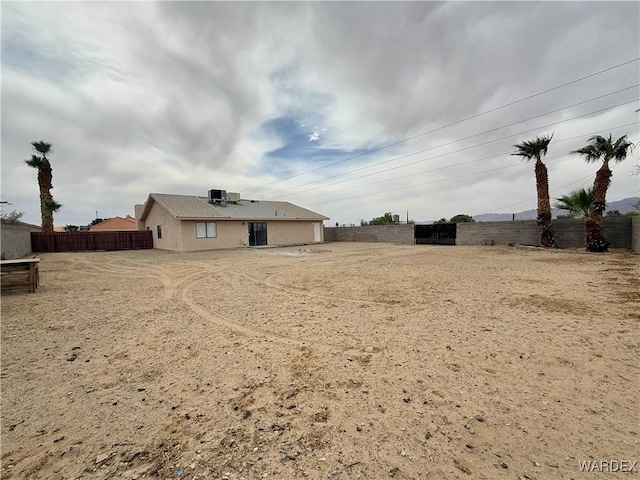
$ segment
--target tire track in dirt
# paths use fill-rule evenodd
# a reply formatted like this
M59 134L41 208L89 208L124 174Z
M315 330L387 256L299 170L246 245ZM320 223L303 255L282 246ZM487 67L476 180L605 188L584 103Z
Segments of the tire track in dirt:
M83 259L74 259L73 261L95 270L95 272L88 272L102 275L119 276L117 277L136 275L142 277L151 278L160 282L163 287L163 296L164 300L169 300L175 297L179 286L196 276L201 275L206 268L202 268L204 265L195 265L202 269L177 280L173 280L167 269L160 266L154 266L140 262L135 262L138 266L127 267L125 266L115 266L111 264L103 265Z
M381 305L388 305L388 303L383 301L379 301L349 298L336 296L332 296L312 293L279 284L273 281L273 278L282 275L282 272L270 275L264 280L260 280L247 274L236 274L252 282L258 286L262 286L286 292L287 293L297 295L303 295L308 297L331 301L339 301L358 304Z
M329 344L321 342L305 340L285 335L278 334L253 327L243 325L223 316L219 313L214 313L199 305L193 298L191 290L201 282L211 277L207 271L207 276L195 279L183 286L179 294L179 298L192 310L201 317L212 322L242 334L249 337L256 337L279 342L302 348L316 347L321 350L333 352L342 352L355 349L358 347ZM224 275L221 280L225 281Z
M144 269L135 267L115 266L112 262L105 264L103 264L85 259L77 258L72 258L72 263L86 267L95 271L93 272L85 272L91 274L113 274L110 276L127 276L135 273L135 274L146 277L155 279L158 277L152 273L152 269Z
M112 262L105 265L85 259L74 258L73 261L95 271L91 273L121 277L135 275L153 279L159 281L163 287L163 300L170 300L174 298L186 304L190 309L203 318L214 323L249 337L257 337L301 347L315 347L325 351L340 352L359 350L357 346L350 346L339 344L330 344L287 336L240 324L224 316L219 312L212 312L199 305L193 298L191 290L201 282L211 278L212 274L218 276L220 280L230 285L235 286L229 278L246 278L259 287L265 283L245 274L240 274L199 262L184 263L183 267L198 270L178 280L171 279L176 269L136 262L140 267L115 266ZM288 294L299 295L304 293L282 287L281 290ZM332 300L332 297L309 294L308 296ZM356 300L344 299L356 303L363 303ZM377 302L366 301L372 304Z
M159 281L163 287L163 297L166 301L174 296L175 289L172 288L172 282L168 275L158 269L141 267L130 267L102 265L101 264L82 259L74 259L75 262L95 271L86 273L103 276L120 277L130 277L134 275L144 278L148 278Z

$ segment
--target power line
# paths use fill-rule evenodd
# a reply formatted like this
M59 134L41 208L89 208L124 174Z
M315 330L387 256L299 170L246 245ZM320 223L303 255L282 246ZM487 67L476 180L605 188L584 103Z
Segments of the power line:
M551 189L550 192L555 192L575 184L581 182L577 189L585 184L591 179L595 177L595 173L590 173L592 174L587 175L562 186ZM525 203L537 199L537 197L530 197L530 198L520 201L504 206L487 211L484 213L496 213L507 208ZM546 160L559 157L558 155L553 157L545 157L545 161ZM426 216L422 216L422 218L426 218ZM566 155L559 155L561 156L567 156ZM481 213L476 215L482 215ZM564 139L563 141L568 139Z
M435 180L419 184L415 184L410 186L404 186L386 190L382 192L377 191L345 198L330 200L326 202L311 204L309 206L317 205L339 201L343 201L367 196L375 194L385 193L400 190L405 190L410 188L448 181L489 172L526 165L526 163L518 162L520 163L485 170L443 179Z
M580 186L585 184L591 178L595 177L594 172L588 175L579 179L557 188L550 190L550 192L554 192L562 189L572 185L579 182L582 182ZM532 197L515 203L513 203L505 206L490 210L490 211L484 213L495 213L500 210L501 210L537 199L537 197Z
M319 205L327 203L332 203L338 201L344 201L376 194L386 193L400 190L404 190L416 187L452 180L489 172L526 165L527 164L521 162L517 164L499 167L471 173L443 179L436 180L408 186L405 185L400 187L381 191L372 192L368 193L345 198L330 200L322 203L310 204L309 206ZM548 158L555 158L568 155L566 154ZM507 209L508 207L502 207Z
M594 172L588 175L577 180L571 182L560 187L555 188L550 190L550 192L554 192L565 188L575 184L579 182L583 182L578 186L578 188L588 182L590 179L595 177ZM487 211L481 214L477 214L472 216L476 216L483 215L489 213L498 213L499 210L501 210L537 199L537 197L532 197L527 199L498 208ZM414 217L419 218L427 218L430 216L418 215L414 215Z
M311 190L323 189L341 183L346 183L355 180L402 168L430 160L453 154L471 148L476 148L472 146L432 157L427 158L416 161L397 167L392 167L379 171L343 180L326 185L323 185L307 189L305 193ZM454 167L485 160L491 159L510 154L512 152L503 152L478 159L444 166L429 170L411 173L411 174L375 182L359 185L358 188L376 184L383 183L421 174ZM631 123L584 134L578 135L564 139L554 140L554 145L563 142L590 135L595 135L607 131L611 131L633 125L638 125L640 122L633 122ZM325 193L316 193L318 194L307 195L297 198L296 201L321 195L325 195ZM283 197L294 195L299 195L301 192L283 195ZM333 193L351 189L349 188L338 190L332 190ZM551 157L545 157L549 159L557 158L565 155L558 155Z
M576 188L578 188L587 183L590 179L595 177L595 173L593 173L586 176L562 186L549 191L553 192L562 189L574 184L582 181L582 183ZM531 198L521 201L508 205L494 209L490 213L494 213L497 211L501 210L537 199L537 197L531 197Z
M320 179L315 180L292 187L287 187L271 192L271 195L294 188L298 188L312 184L343 176L347 174L392 162L408 157L446 146L493 132L521 123L522 123L570 108L622 92L640 86L639 84L631 86L570 105L505 125L491 129L455 140L415 152L361 167L342 173ZM509 136L487 142L485 143L489 143L508 138L515 135ZM475 146L465 148L451 153L455 153L470 148L475 148ZM299 192L282 195L283 196L294 195ZM527 131L520 133L527 133ZM411 165L411 163L405 165Z
M408 141L464 122L502 109L542 95L561 88L624 66L640 60L640 57L635 58L579 78L525 97L473 115L450 123L425 132L420 133L406 138L402 140L388 144L382 146L320 167L267 183L250 190L251 191L260 190L270 185L297 177L305 174L310 173L358 158Z
M636 99L613 106L608 107L598 110L566 119L561 121L555 122L538 127L516 133L470 146L462 148L452 152L450 152L426 159L411 162L396 168L401 168L425 161L431 159L440 157L467 150L492 143L534 131L538 131L545 128L574 120L580 118L616 108L636 101L639 99ZM394 161L395 159L380 162L374 165L375 166ZM368 167L365 167L357 169L345 173L351 173L355 171L361 170ZM338 175L329 178L334 178L342 175ZM325 185L326 186L330 186L333 184Z

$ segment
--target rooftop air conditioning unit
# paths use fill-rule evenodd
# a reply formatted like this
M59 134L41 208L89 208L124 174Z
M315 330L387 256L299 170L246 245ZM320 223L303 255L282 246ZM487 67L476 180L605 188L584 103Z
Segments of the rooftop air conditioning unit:
M208 191L208 202L211 203L226 203L227 199L227 194L226 190L221 190L213 189Z
M230 202L235 203L239 202L241 198L239 193L228 192L226 195L227 201Z

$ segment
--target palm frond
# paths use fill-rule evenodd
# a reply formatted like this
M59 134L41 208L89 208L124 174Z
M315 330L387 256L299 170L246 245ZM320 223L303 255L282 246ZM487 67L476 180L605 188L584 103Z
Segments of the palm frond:
M537 160L541 160L547 153L549 144L554 135L552 133L551 135L541 136L529 141L523 141L522 143L513 145L516 149L516 151L510 155L520 156L528 161L534 158Z
M568 194L558 198L556 203L554 204L555 208L569 211L569 215L573 218L580 216L587 216L594 212L595 195L593 187L586 188L581 188L574 190Z
M32 155L31 159L25 160L25 163L30 167L39 169L43 167L44 165L44 161L42 157L39 157L35 155Z
M586 163L591 163L596 162L601 159L602 153L595 145L591 144L576 150L570 152L571 155L579 155L583 156Z
M608 138L599 135L589 138L589 143L580 149L570 152L573 155L580 155L584 157L585 162L590 163L598 161L607 162L612 160L616 162L622 161L629 155L633 148L633 144L627 140L627 136L623 135L614 142L610 133Z
M41 140L37 142L35 141L31 143L35 150L44 156L45 156L50 153L51 153L51 149L52 145L49 143L45 142Z
M618 162L623 160L633 151L634 145L627 140L627 135L624 135L616 140L612 147L612 159Z
M52 199L50 200L45 200L43 204L44 208L46 211L51 213L55 212L61 208L62 204L59 203Z

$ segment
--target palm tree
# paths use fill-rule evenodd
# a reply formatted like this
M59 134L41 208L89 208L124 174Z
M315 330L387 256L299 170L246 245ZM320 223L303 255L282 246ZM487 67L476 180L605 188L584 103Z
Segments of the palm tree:
M557 208L564 210L568 210L568 215L570 218L587 217L592 214L594 207L594 195L593 188L581 188L574 190L568 194L558 198L554 206Z
M585 248L591 252L606 252L610 243L605 240L603 229L603 215L606 203L606 194L611 181L612 173L609 165L609 161L619 162L625 159L632 149L632 143L628 141L626 135L619 138L614 142L610 133L608 138L600 136L591 137L588 144L582 148L571 152L574 155L581 155L587 163L602 161L602 164L596 174L593 187L594 197L594 203L593 212L586 219L586 233Z
M542 247L549 248L556 248L556 243L551 221L552 216L549 196L548 173L546 166L542 161L547 152L549 144L553 136L554 135L537 137L533 140L529 141L525 141L519 144L513 145L516 150L512 155L520 156L524 158L528 161L535 159L535 171L537 194L537 223L541 232L541 236L540 243Z
M47 155L51 152L51 144L43 141L35 142L30 143L39 155L32 155L30 160L24 160L27 165L38 170L38 181L40 193L40 203L42 223L42 233L50 233L54 231L53 218L53 213L61 208L61 204L53 200L51 189L53 188L52 181L52 169Z

